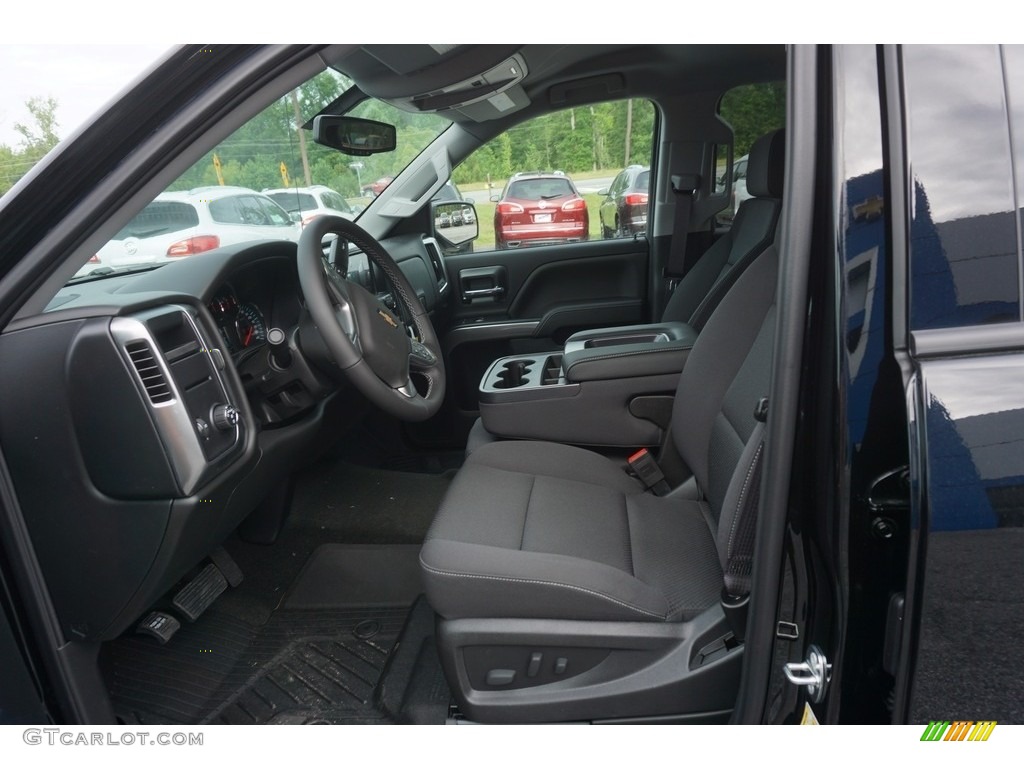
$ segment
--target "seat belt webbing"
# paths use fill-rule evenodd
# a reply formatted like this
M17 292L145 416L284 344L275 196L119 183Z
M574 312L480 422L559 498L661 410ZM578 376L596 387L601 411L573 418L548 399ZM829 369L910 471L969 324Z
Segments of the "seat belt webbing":
M696 174L671 175L672 190L675 194L675 214L669 254L663 275L674 282L683 277L690 267L686 258L688 232L695 193L700 185L700 176Z

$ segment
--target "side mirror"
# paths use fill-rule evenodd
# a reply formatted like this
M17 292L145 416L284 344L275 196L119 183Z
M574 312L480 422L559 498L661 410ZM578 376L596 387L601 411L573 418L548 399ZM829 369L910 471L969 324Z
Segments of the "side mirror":
M604 188L598 191L598 195L603 196L608 196L610 192L610 188Z
M367 156L373 154L394 151L397 143L395 126L381 122L345 116L327 115L319 115L313 119L313 138L316 143L336 149L346 154L356 156Z
M491 195L490 197L490 201L495 203L500 201L502 196L498 195Z
M479 237L479 222L474 204L464 201L457 202L435 202L431 204L431 216L433 235L442 246L444 253L458 253L471 251L471 242Z

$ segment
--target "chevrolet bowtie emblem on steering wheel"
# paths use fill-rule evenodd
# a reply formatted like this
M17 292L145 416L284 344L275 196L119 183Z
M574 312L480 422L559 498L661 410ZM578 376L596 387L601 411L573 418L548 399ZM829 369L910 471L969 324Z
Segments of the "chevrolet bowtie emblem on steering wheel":
M395 328L399 327L397 321L388 313L382 309L378 309L378 313L391 327Z

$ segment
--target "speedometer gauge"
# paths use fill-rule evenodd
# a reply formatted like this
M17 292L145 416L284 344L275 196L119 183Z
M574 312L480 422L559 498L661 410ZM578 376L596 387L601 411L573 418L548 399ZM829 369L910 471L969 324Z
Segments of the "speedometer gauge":
M261 342L265 342L267 337L266 325L262 313L254 304L246 303L240 305L236 319L236 328L240 345L244 348Z

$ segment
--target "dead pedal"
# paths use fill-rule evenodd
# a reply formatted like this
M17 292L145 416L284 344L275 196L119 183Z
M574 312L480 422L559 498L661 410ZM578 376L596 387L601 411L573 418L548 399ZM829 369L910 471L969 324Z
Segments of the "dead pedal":
M192 623L227 589L228 582L224 575L213 562L204 567L192 581L176 594L172 601L173 606Z

